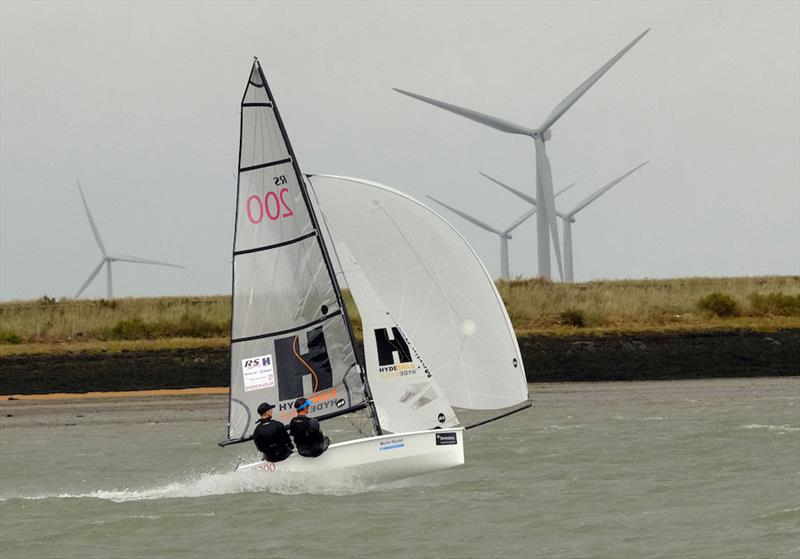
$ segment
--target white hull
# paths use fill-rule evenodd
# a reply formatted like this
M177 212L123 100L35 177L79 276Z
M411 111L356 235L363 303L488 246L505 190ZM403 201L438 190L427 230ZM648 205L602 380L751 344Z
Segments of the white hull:
M262 471L266 473L289 472L330 475L339 474L365 481L391 481L457 466L464 464L464 451L463 428L421 431L378 436L332 444L325 453L316 458L309 458L294 454L284 461L275 463L264 461L239 465L235 471Z

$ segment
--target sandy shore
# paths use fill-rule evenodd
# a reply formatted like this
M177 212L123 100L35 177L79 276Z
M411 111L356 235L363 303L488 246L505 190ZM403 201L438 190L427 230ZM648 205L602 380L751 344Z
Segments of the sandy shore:
M9 400L7 395L0 402L0 429L55 426L107 425L123 423L137 423L149 424L203 421L219 421L221 425L226 421L228 410L227 388L202 388L181 390L158 390L79 394L56 394L27 396ZM650 402L731 400L745 402L756 400L793 398L800 400L800 377L764 377L739 379L712 379L681 381L594 382L579 383L535 383L528 386L536 406L550 408L581 403L589 405L622 402Z

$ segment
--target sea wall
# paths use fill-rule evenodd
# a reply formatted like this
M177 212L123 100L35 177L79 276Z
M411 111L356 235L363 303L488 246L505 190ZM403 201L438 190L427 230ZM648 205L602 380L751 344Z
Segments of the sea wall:
M770 332L747 331L620 334L596 336L531 336L519 338L519 342L529 382L652 380L762 376L800 376L800 329L787 329ZM0 357L0 394L25 394L225 386L229 376L229 352L227 348L21 355Z

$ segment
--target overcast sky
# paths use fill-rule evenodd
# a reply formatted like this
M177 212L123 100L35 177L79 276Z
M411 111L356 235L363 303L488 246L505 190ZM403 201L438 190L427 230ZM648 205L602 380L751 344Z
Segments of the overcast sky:
M115 296L229 294L240 100L254 54L261 60L303 171L360 177L390 185L422 200L428 193L502 229L527 209L526 204L480 177L480 170L535 195L533 141L493 130L393 92L396 86L536 128L562 98L645 28L653 29L554 125L548 147L556 188L576 181L577 186L557 200L558 210L568 210L596 189L646 159L652 162L578 214L573 230L576 280L800 274L800 2L340 3L235 3L0 2L0 300L72 296L100 259L74 180L79 178L108 251L186 265L185 270L119 263L114 268ZM518 228L510 245L512 275L536 274L535 219ZM471 243L494 276L499 274L499 238L441 210ZM103 274L84 293L89 297L106 296Z

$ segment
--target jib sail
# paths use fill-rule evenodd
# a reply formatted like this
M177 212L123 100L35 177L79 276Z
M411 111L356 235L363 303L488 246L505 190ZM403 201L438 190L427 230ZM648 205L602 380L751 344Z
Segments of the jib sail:
M292 416L292 403L300 396L312 400L311 415L320 418L345 412L364 405L365 389L340 291L294 154L260 64L256 59L253 65L241 104L241 128L236 216L233 255L233 277L230 399L228 436L231 441L246 438L252 433L259 403L265 401L276 405L275 418L286 421Z
M435 372L429 368L414 341L408 338L402 328L394 319L392 314L372 287L345 242L340 241L334 244L337 256L351 293L360 313L362 327L367 374L376 412L382 429L394 433L457 426L459 421L437 382Z

